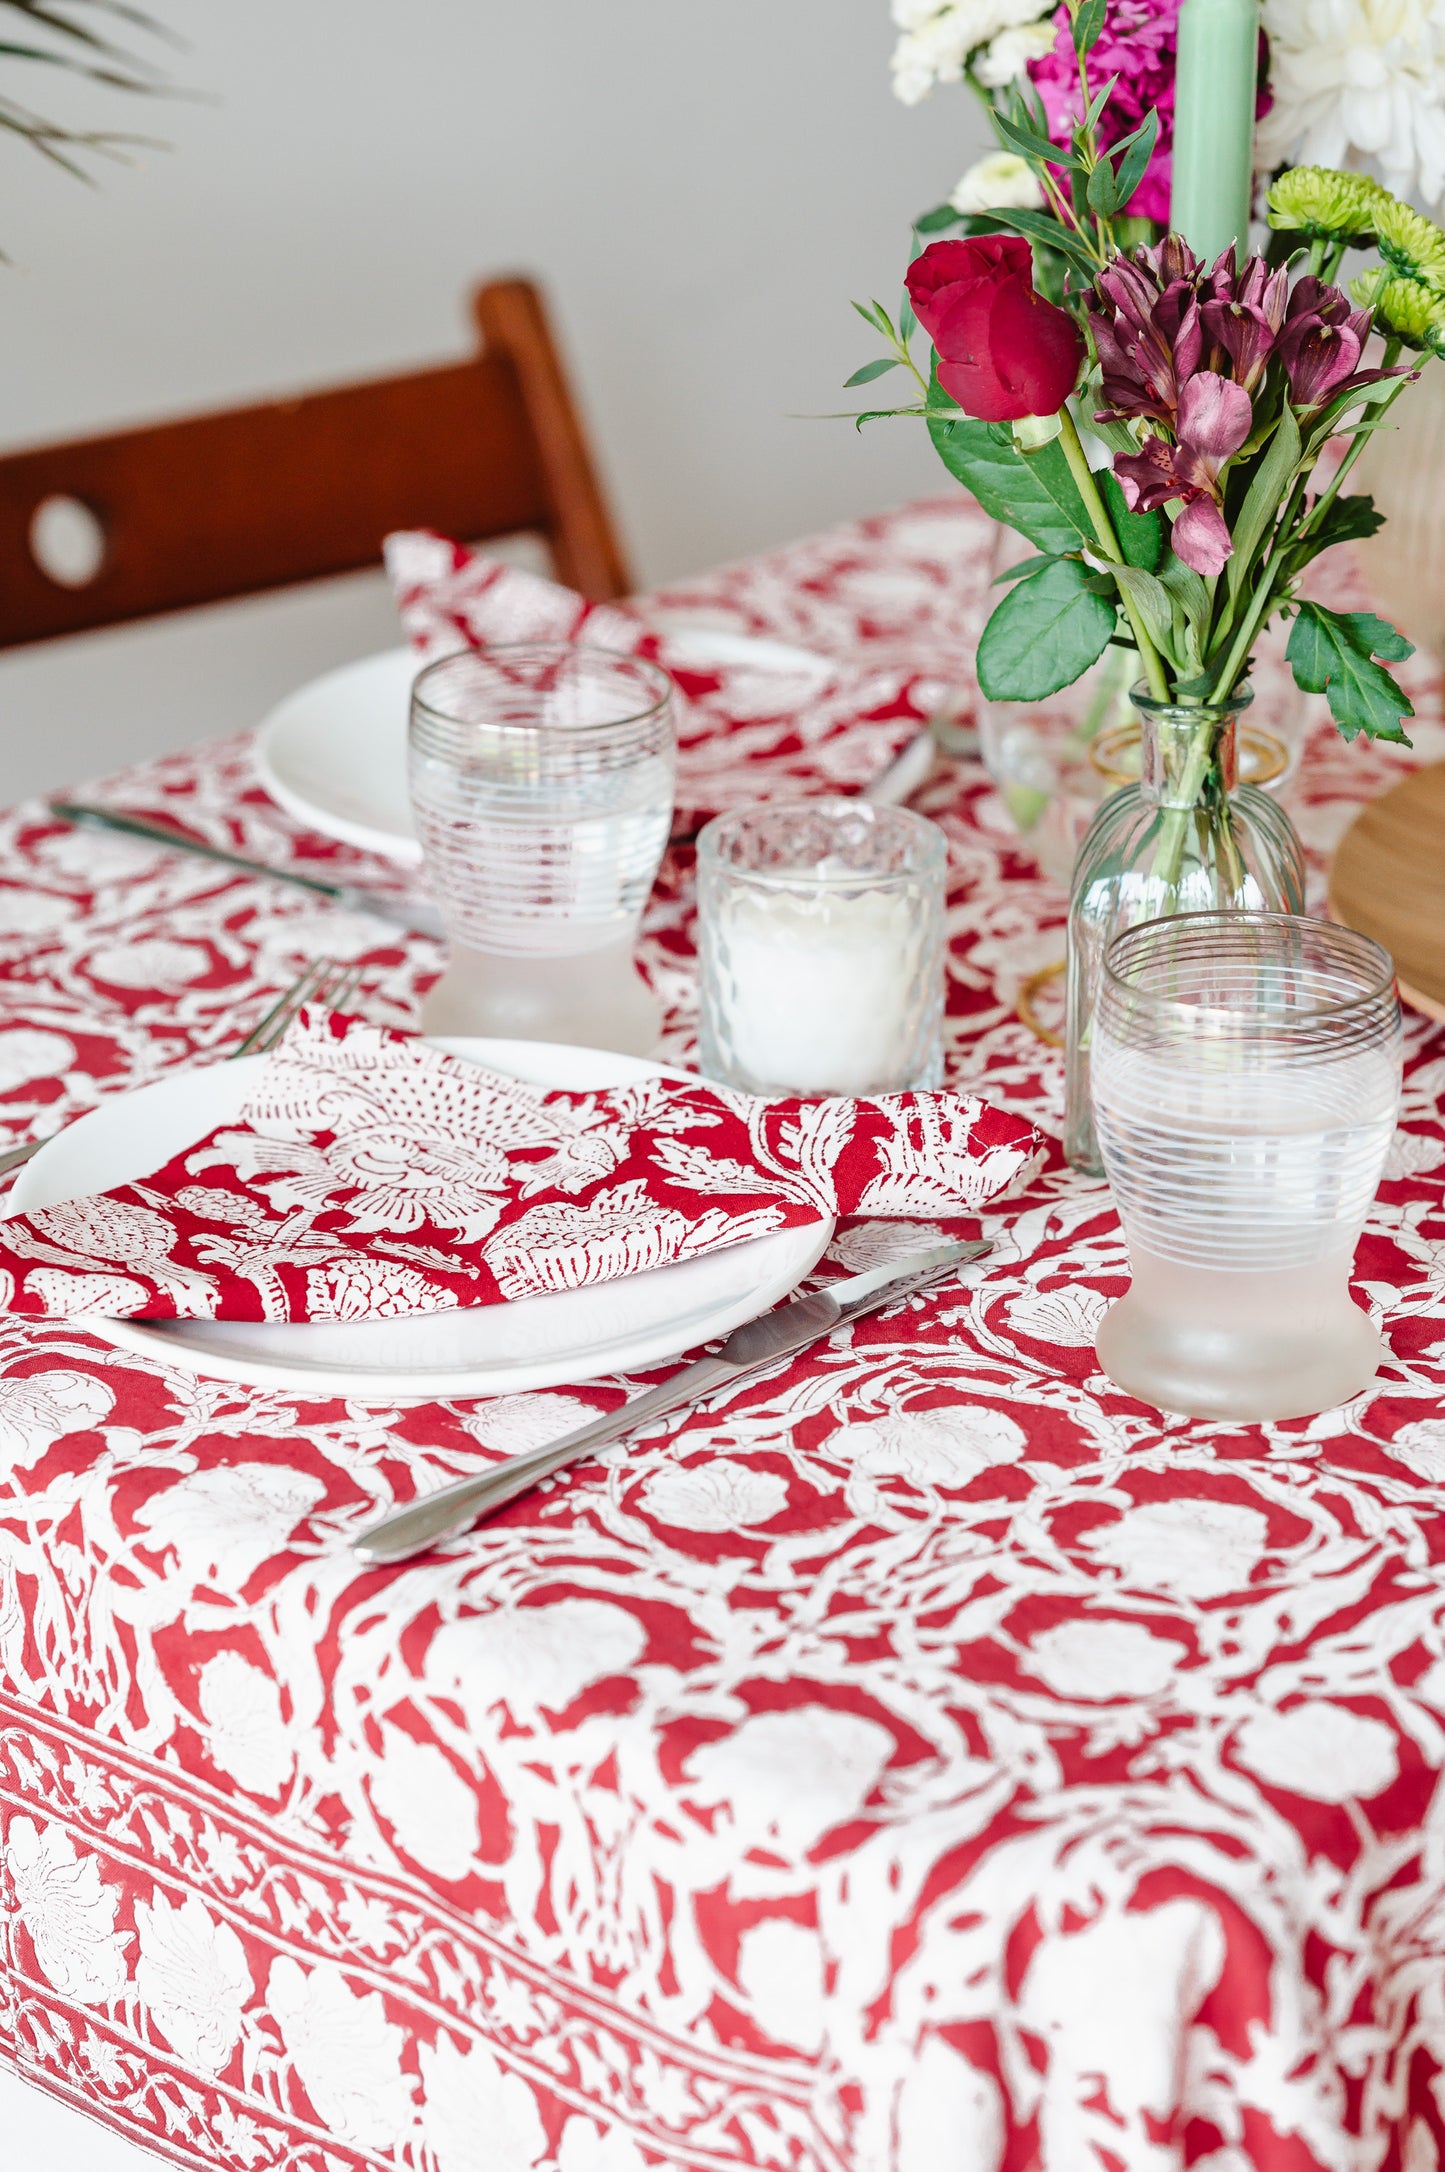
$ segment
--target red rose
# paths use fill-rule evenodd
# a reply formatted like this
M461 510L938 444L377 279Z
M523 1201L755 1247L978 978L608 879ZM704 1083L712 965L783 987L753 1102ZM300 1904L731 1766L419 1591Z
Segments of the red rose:
M938 381L968 415L987 421L1009 421L1057 412L1074 388L1084 351L1084 339L1072 316L1034 291L1032 249L1021 236L997 234L931 244L911 265L906 281L914 312L938 351Z

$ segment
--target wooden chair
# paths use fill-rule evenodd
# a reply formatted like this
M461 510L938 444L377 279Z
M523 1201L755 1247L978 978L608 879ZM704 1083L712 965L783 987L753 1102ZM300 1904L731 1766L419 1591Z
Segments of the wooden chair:
M508 279L478 288L472 303L482 343L477 355L458 364L0 457L0 649L377 565L384 534L394 528L430 527L472 542L530 530L546 538L559 578L595 600L613 600L632 585L539 292L525 279ZM35 549L57 501L86 508L104 542L90 577L43 570Z

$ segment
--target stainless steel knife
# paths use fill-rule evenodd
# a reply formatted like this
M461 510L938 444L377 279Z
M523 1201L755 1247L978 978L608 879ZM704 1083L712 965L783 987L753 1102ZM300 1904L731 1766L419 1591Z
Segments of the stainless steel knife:
M246 873L288 883L324 897L346 909L363 912L410 930L438 936L443 932L437 910L426 903L392 898L357 885L339 882L293 869L276 867L233 852L148 819L89 804L54 800L48 809L54 816L75 826L125 834L216 861Z
M908 1296L955 1268L981 1258L992 1249L989 1241L948 1242L791 1300L733 1331L717 1352L696 1360L659 1385L555 1441L495 1464L477 1476L452 1484L367 1527L351 1541L354 1552L370 1567L402 1562L454 1537L568 1465L671 1410L698 1403L715 1390L763 1370L848 1323Z

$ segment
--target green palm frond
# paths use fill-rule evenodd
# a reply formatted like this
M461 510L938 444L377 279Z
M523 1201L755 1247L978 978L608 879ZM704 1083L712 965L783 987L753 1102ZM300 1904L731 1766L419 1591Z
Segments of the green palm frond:
M125 0L0 0L0 68L7 62L23 69L61 69L110 90L149 96L175 95L163 69L143 50L145 40L158 41L175 48L181 43L165 25ZM85 161L95 158L124 159L131 149L159 146L156 139L118 130L78 128L49 118L8 93L0 92L0 130L28 142L43 157L84 181L94 180Z

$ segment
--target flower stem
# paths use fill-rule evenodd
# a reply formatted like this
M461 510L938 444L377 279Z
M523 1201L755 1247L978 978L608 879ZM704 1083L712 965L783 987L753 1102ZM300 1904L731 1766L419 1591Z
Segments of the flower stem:
M1099 543L1106 557L1116 565L1124 564L1124 556L1067 404L1060 411L1061 432L1059 441ZM1151 694L1159 701L1168 701L1170 690L1162 659L1122 583L1117 591L1133 632Z
M1217 710L1205 704L1201 711L1201 721L1195 729L1178 788L1178 801L1170 804L1163 811L1159 842L1155 853L1153 874L1173 892L1177 887L1186 831L1197 810L1199 798L1209 766L1219 725Z
M1298 478L1275 532L1274 540L1261 565L1254 586L1254 599L1239 627L1224 666L1211 690L1209 699L1216 704L1228 698L1262 623L1281 598L1276 586L1277 563L1282 554L1310 536L1327 513L1363 449L1369 432L1358 430L1324 493L1315 501L1304 521L1295 527L1298 505L1305 487L1305 477ZM1395 390L1375 410L1377 415L1389 410L1409 380L1403 378ZM1400 350L1399 342L1388 343L1384 367L1393 367Z

